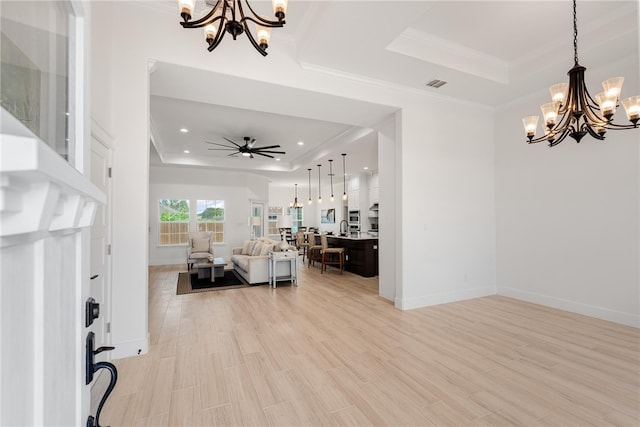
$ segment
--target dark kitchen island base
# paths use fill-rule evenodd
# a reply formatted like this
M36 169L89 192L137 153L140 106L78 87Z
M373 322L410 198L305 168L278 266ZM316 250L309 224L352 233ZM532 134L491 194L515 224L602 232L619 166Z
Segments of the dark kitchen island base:
M345 270L364 277L373 277L378 275L378 237L352 237L328 236L327 242L330 247L341 247L345 248L345 255L346 259Z

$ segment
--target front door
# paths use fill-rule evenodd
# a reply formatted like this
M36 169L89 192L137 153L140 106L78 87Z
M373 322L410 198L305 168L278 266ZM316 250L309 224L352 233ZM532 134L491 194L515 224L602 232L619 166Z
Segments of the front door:
M91 259L90 264L91 282L90 294L100 305L100 316L96 319L88 330L92 330L95 334L95 340L96 348L102 346L108 346L110 342L109 326L110 320L110 224L111 180L110 176L111 154L111 149L93 137L91 148L91 181L107 195L107 203L98 207L91 230ZM108 359L108 353L104 352L96 356L96 361Z

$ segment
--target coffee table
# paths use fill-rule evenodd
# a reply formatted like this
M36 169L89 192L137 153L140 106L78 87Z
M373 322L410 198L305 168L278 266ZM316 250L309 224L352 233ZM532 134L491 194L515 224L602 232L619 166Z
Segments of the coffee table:
M223 258L214 258L212 263L208 260L204 260L197 262L193 264L197 271L198 279L210 278L212 283L214 283L216 277L219 278L224 277L224 269L227 264L226 260Z

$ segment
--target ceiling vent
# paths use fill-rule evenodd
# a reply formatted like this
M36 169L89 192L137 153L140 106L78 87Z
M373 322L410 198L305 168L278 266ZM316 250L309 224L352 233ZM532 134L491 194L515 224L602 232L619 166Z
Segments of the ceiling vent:
M437 89L441 87L447 83L446 81L438 80L439 79L434 79L427 83L426 82L426 86L432 87Z

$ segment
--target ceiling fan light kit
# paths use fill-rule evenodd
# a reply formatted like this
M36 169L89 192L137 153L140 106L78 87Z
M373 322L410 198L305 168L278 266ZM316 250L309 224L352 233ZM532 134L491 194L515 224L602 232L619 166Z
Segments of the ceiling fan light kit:
M261 55L266 56L271 34L271 28L280 28L284 26L288 0L271 0L276 20L270 20L259 15L255 12L248 0L214 0L206 0L204 4L212 9L200 19L191 21L195 6L196 0L178 0L180 15L184 21L179 23L184 28L203 28L208 51L213 51L222 41L226 33L230 33L235 41L238 35L245 33L253 46ZM253 35L248 26L249 22L255 23L256 36ZM249 13L245 16L245 6Z
M539 116L530 116L522 119L529 144L548 140L550 148L557 145L570 135L577 143L587 134L599 140L603 140L607 130L616 130L637 128L640 117L640 96L633 96L622 101L627 117L631 124L621 125L613 123L613 116L618 105L624 77L611 78L602 83L604 91L592 97L586 87L584 76L586 68L578 64L577 41L577 27L576 0L573 0L573 27L574 67L568 71L569 82L556 84L550 87L552 101L541 106L543 120L544 136L535 137Z

